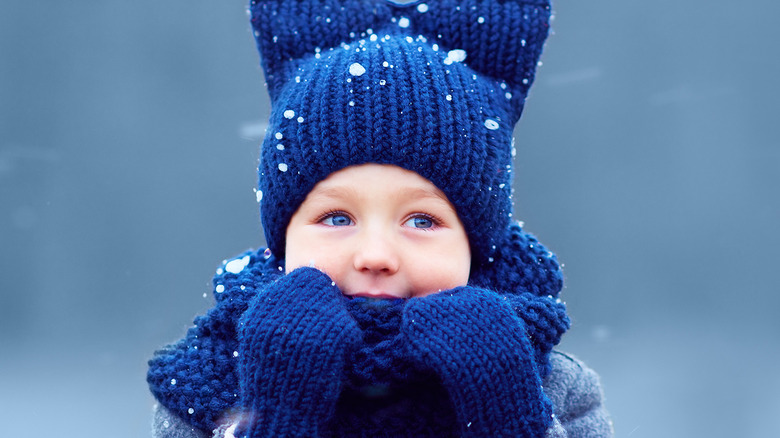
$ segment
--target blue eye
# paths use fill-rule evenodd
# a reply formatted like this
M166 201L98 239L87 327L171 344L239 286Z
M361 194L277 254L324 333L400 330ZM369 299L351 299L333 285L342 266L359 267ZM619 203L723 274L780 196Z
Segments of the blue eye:
M432 219L424 216L417 216L409 219L404 225L420 229L428 229L433 227L434 223Z
M347 226L352 225L352 221L347 215L338 213L334 213L326 217L321 222L326 225L339 227L342 226Z

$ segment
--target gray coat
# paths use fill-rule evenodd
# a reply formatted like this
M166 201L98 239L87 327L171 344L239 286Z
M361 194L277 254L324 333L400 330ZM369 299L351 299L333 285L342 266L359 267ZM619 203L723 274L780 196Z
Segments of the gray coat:
M550 375L544 380L544 389L554 406L555 423L547 431L545 438L608 438L613 436L612 423L603 405L603 396L598 375L575 357L565 353L553 351L550 357L552 368ZM228 425L223 426L213 431L204 431L193 428L182 419L159 404L154 407L153 429L152 438L222 438Z

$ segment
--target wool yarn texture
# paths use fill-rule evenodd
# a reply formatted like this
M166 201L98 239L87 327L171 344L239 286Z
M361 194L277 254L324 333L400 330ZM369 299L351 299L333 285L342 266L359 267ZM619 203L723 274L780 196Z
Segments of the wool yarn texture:
M268 129L261 150L258 195L267 245L280 258L284 257L284 234L289 220L315 184L337 170L364 163L392 164L418 173L442 190L454 206L468 234L475 268L488 264L512 220L511 180L513 151L512 134L524 106L549 29L550 4L543 0L432 0L403 6L383 0L328 0L256 1L250 3L251 20L272 105Z
M307 277L281 281L283 261L276 258L267 249L247 252L222 263L213 279L215 306L204 315L198 317L183 339L158 351L149 362L147 381L156 400L197 429L209 431L242 418L258 418L255 412L273 412L271 402L281 403L286 398L272 391L263 393L274 395L266 400L252 399L258 392L250 388L251 378L268 379L289 387L311 385L342 389L334 408L309 405L309 431L317 428L319 436L458 436L469 421L459 419L449 393L458 386L447 389L441 375L448 369L432 367L420 360L420 344L449 358L452 348L441 348L441 342L414 341L419 348L411 350L412 341L402 328L404 318L410 321L412 312L424 315L429 324L456 328L465 323L444 317L450 313L420 310L418 305L408 307L409 300L371 300L360 298L343 301L330 294L329 302L344 306L362 334L356 345L348 329L336 340L328 337L332 332L314 328L306 332L309 342L342 343L346 357L342 373L317 375L324 366L308 357L294 367L274 365L266 369L249 360L247 329L241 327L253 320L263 320L265 328L298 327L297 333L312 322L300 315L323 306L310 298L302 298L303 306L285 306L275 313L261 306L284 288L300 295L332 286L321 273L310 273ZM529 283L521 276L495 277L509 282L497 281L490 290L487 284L468 287L489 298L469 316L473 330L491 332L496 328L494 303L502 313L500 330L487 346L502 345L503 332L509 345L519 345L526 354L522 368L535 370L541 378L549 372L549 354L569 325L563 304L556 298L559 292L538 287L549 274L546 263L524 263L548 251L532 237L516 226L516 242L507 248L525 250L527 256L499 259L494 264L510 272L528 272ZM498 392L489 403L545 405L545 397L540 397L533 402L511 398L506 400ZM294 430L282 420L291 420L291 411L281 410L273 414L279 430ZM462 381L463 388L489 396L480 385L466 380ZM304 372L316 381L304 383L295 378L298 372ZM497 427L492 433L499 433L499 426L486 422L470 431L477 433L485 427ZM531 350L518 335L520 327L524 327ZM338 320L346 318L344 312L328 309ZM472 376L479 376L486 368L477 366ZM286 374L281 371L298 367L297 371ZM299 389L289 401L304 393ZM502 289L502 283L517 289ZM330 366L340 362L330 357ZM561 285L558 276L552 285ZM296 319L305 323L290 324ZM321 389L314 394L329 393ZM257 319L263 311L269 314ZM458 360L471 360L466 356Z
M454 300L427 304L426 300L381 300L341 297L324 274L307 268L295 275L281 275L282 262L266 251L252 251L223 262L213 279L215 305L206 315L198 317L183 339L156 352L150 361L147 382L157 401L198 429L209 431L243 418L247 422L246 436L294 436L298 435L341 436L475 436L501 436L512 431L511 424L536 424L534 419L546 415L548 400L540 393L529 399L527 395L539 389L537 381L549 367L549 352L569 325L564 308L556 299L527 292L501 293L473 286L466 287L468 294L453 290ZM500 363L516 365L528 390L492 393L481 382L493 379L497 368L489 361L475 361L472 354L489 356L502 350L508 359ZM464 351L441 342L442 330L462 333L465 328L494 335L479 342L480 349ZM481 416L485 406L494 404L505 406L535 405L537 417L520 415L494 423ZM251 348L254 344L272 346L283 355L264 356ZM455 390L463 400L481 400L480 404L463 404L459 413L452 401ZM445 364L462 363L469 372L458 378ZM329 345L329 352L341 348L343 355L321 355L312 345ZM287 338L264 341L259 333L289 333ZM435 331L409 327L410 320L438 327ZM430 364L421 351L436 352L444 358ZM261 418L275 427L266 429L253 422ZM441 306L456 306L457 312L441 312ZM355 328L360 331L359 341L355 341ZM324 290L331 292L328 296L316 295ZM468 299L474 293L480 300ZM288 300L301 300L296 306Z
M239 379L244 420L240 425L238 435L251 437L300 436L316 436L324 432L334 415L337 401L340 396L347 355L360 341L362 336L357 323L344 306L347 299L325 274L313 268L300 268L271 283L255 300L241 317L239 331Z
M402 5L382 0L257 0L250 3L249 13L272 105L267 134L261 147L257 196L268 249L247 252L222 263L213 279L214 307L196 320L183 339L158 351L150 361L147 380L156 400L197 429L208 431L236 422L238 436L389 436L542 436L551 421L551 405L540 385L550 370L550 353L570 324L559 295L563 277L556 256L512 219L512 131L521 114L549 28L550 8L548 0L431 0ZM454 206L467 232L473 256L469 285L421 299L379 301L344 297L325 274L305 268L283 276L285 234L289 220L314 186L336 170L365 163L391 164L419 173L443 191Z

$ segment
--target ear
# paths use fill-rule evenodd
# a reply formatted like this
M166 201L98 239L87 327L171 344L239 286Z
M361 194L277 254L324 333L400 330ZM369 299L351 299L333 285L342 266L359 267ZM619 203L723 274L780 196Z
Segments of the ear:
M271 99L275 99L281 86L290 80L296 68L295 61L308 56L315 56L319 51L331 48L358 38L366 36L366 32L391 22L392 5L386 1L368 0L251 0L249 11L254 34L260 55Z
M544 43L548 35L551 12L549 0L426 0L413 9L412 25L418 32L434 38L443 49L450 50L460 49L466 52L465 63L471 68L489 77L502 81L525 96L532 83Z

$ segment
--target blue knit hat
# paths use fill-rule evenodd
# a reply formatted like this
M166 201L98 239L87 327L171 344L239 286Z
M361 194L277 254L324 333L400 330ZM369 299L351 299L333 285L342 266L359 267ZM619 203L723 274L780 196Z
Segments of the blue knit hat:
M338 169L365 163L391 164L419 173L443 191L454 206L469 236L474 266L486 265L496 254L496 249L506 238L511 219L512 131L520 116L549 27L550 7L548 0L427 0L404 5L382 0L253 0L250 5L251 19L272 104L268 131L263 143L260 162L258 196L267 245L277 258L284 257L286 227L312 187Z

